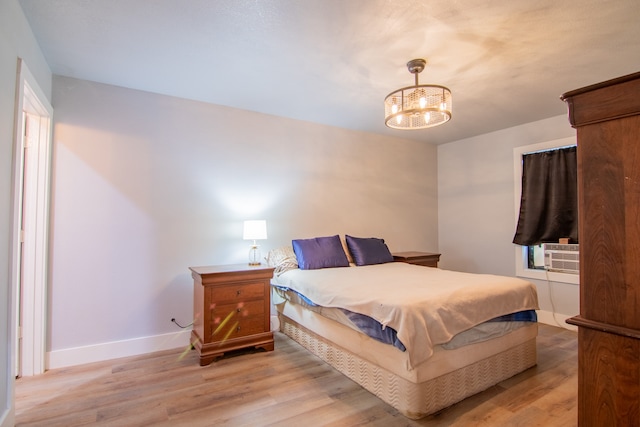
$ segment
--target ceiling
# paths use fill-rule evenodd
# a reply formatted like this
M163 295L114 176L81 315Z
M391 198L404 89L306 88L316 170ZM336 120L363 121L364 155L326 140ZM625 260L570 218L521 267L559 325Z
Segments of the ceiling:
M18 0L54 74L131 88L313 122L439 144L566 113L566 107L559 97L562 93L640 70L640 1L632 0L274 0ZM383 98L393 90L414 84L405 62L415 58L425 58L428 62L419 82L446 85L453 93L453 119L444 125L424 130L394 130L384 127Z

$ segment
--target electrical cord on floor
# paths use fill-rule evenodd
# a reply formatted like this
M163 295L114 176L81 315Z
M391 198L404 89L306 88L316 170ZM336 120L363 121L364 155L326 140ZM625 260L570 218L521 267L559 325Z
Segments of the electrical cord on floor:
M176 324L179 327L183 329L187 328L193 325L194 324L193 320L190 324L184 326L179 324L174 317L173 319L172 317L171 322L172 322Z
M565 325L562 324L557 320L556 315L556 310L553 298L552 288L551 286L551 282L549 278L548 270L546 268L544 269L549 293L549 298L551 305L553 318L556 324L561 328L573 331L574 330L570 328Z

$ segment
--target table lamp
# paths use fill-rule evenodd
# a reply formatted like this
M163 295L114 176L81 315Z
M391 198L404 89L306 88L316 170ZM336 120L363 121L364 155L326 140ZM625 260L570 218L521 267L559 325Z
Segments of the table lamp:
M253 244L250 246L249 255L249 265L259 265L261 264L259 247L255 241L258 240L267 239L266 220L248 220L244 222L243 240L253 240Z

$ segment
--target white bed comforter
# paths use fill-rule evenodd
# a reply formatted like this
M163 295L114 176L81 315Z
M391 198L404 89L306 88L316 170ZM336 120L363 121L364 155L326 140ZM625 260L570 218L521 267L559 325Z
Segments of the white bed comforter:
M447 342L457 334L495 317L520 311L538 308L536 288L529 282L517 278L493 275L465 273L394 262L378 265L307 270L294 269L286 272L273 280L278 284L290 288L306 296L317 305L342 308L372 317L383 325L394 328L408 352L409 370L428 359L433 353L433 346Z

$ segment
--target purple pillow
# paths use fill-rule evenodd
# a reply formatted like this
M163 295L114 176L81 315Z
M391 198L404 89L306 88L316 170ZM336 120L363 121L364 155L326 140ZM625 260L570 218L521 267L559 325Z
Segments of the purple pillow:
M383 239L375 238L359 238L346 235L346 243L356 265L361 266L375 264L380 264L394 261L394 259Z
M346 255L343 249L339 235L327 237L318 237L310 239L302 239L292 240L292 244L298 263L299 269L316 269L338 267L348 267L349 263Z

